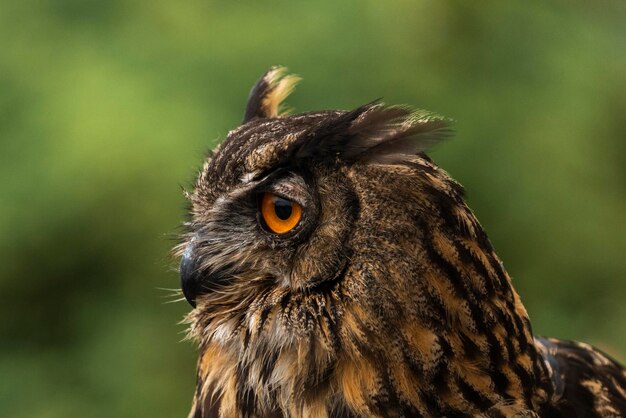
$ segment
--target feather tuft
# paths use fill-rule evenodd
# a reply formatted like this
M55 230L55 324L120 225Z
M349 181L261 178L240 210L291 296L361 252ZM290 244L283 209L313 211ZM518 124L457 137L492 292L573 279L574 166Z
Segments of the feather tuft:
M284 101L292 92L300 79L297 75L289 74L286 67L278 66L274 66L267 71L257 82L252 89L250 93L243 122L245 123L256 118L273 118L283 116L288 112L281 112L281 106Z

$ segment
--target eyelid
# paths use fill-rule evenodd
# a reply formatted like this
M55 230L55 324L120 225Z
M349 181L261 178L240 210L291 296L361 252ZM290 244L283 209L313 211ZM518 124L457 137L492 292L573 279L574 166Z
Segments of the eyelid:
M270 189L263 189L258 192L262 195L265 193L270 193L276 195L276 196L285 200L291 201L298 204L299 205L304 208L305 204L299 198L295 197L290 194L284 193L280 191L273 188L268 188Z
M283 169L271 174L259 182L259 184L254 188L256 189L255 194L261 196L265 193L271 193L283 199L292 201L298 204L304 209L308 205L310 198L305 184L297 184L302 181L290 181L290 176L299 179L296 175ZM277 179L274 174L282 174L285 176Z

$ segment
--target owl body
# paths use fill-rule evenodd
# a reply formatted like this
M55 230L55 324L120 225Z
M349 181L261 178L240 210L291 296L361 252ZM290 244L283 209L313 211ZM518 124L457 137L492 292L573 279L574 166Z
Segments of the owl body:
M559 416L601 417L622 416L626 410L626 375L622 367L592 347L534 337L527 314L487 236L464 200L462 187L426 156L423 151L449 133L445 119L427 112L372 103L350 111L322 111L289 116L279 114L278 107L296 81L274 67L252 89L243 124L232 132L207 160L189 197L192 208L184 243L180 246L182 289L194 308L189 315L190 333L200 345L196 391L190 417L438 417Z

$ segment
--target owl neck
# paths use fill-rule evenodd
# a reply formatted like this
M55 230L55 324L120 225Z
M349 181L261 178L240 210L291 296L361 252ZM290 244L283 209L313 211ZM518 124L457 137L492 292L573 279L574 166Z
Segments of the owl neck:
M430 297L426 298L421 335L433 334L433 344L439 348L438 353L432 360L435 368L432 379L422 389L438 397L439 402L448 402L451 410L460 409L463 402L499 405L508 404L511 409L497 409L508 416L525 409L537 410L550 396L546 365L535 343L528 314L512 284L511 280L482 227L462 199L462 194L452 180L444 177L441 188L434 188L431 193L437 208L437 214L423 217L418 221L422 247L417 256L420 267L419 284Z
M380 393L380 400L358 411L366 416L397 408L398 399L408 399L412 409L397 409L399 415L452 416L461 411L479 413L495 408L507 417L524 410L537 410L550 396L545 390L547 375L546 366L535 344L528 315L505 270L482 227L464 201L462 188L441 170L427 161L420 160L407 164L411 170L398 166L382 169L378 167L362 167L352 178L363 208L372 209L362 213L362 220L377 236L364 232L362 241L358 233L354 238L355 254L363 254L350 287L350 299L356 301L345 308L342 320L345 338L342 345L350 360L339 361L339 369L343 371L341 385L353 406L366 399L351 394L358 393L376 398L372 393ZM368 191L370 177L387 186L374 195ZM382 383L377 387L355 382L373 380ZM390 213L389 202L393 202L398 209ZM397 190L402 190L400 201ZM373 253L365 248L376 248Z

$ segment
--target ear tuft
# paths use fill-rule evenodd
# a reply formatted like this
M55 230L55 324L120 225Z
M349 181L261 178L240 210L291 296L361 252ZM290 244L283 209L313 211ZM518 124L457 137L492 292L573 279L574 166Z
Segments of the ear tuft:
M450 126L450 120L431 112L406 106L388 106L377 100L359 107L351 111L337 112L328 112L325 120L319 122L313 131L291 144L291 151L286 158L293 160L328 159L333 160L339 158L350 164L358 162L390 164L403 161L417 154L427 158L425 152L437 143L450 137L453 132Z
M364 110L351 124L347 131L351 139L346 143L342 152L342 157L349 161L362 160L383 162L402 158L407 155L412 155L425 152L435 144L447 138L452 134L452 130L447 119L434 113L405 106L387 106L381 103L375 102L365 106Z
M274 66L267 71L257 82L252 89L250 93L243 122L244 123L256 118L272 118L284 115L280 110L281 104L292 91L301 78L295 75L288 74L286 67Z

